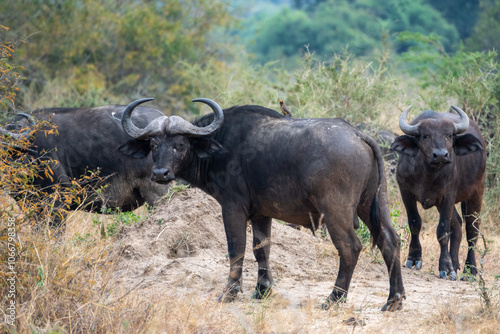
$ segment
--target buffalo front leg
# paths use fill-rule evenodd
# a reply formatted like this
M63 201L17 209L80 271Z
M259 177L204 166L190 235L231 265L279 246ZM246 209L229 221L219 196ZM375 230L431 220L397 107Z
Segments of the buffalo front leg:
M454 206L453 201L450 200L450 197L444 199L443 203L438 208L439 214L440 212L440 217L436 232L439 245L440 245L440 251L439 266L440 278L444 278L449 279L456 280L457 276L450 254L449 250L452 218L454 213Z
M230 271L227 285L222 294L218 299L219 301L226 302L233 302L237 296L238 292L242 291L242 270L245 252L246 240L246 224L247 220L245 216L236 209L226 209L223 207L222 213L224 226L227 240L228 253L230 264Z
M414 268L418 270L422 269L422 249L421 244L419 239L419 235L422 227L422 221L417 209L416 201L413 195L407 191L401 189L401 193L403 201L407 214L408 223L411 235L411 238L409 248L408 257L406 262L406 266L411 269Z
M271 231L272 219L268 217L263 217L251 220L253 233L253 252L258 264L258 277L256 289L251 298L258 299L263 299L270 295L274 283L269 265L269 260L271 241Z

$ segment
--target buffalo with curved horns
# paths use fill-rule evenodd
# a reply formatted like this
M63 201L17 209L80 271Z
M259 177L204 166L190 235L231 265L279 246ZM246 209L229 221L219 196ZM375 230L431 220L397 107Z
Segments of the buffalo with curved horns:
M142 162L120 153L116 148L130 140L115 117L121 118L121 114L125 106L113 105L93 108L51 108L36 110L30 114L18 114L11 123L0 129L0 134L7 135L16 141L26 138L30 139L28 148L24 153L35 159L50 160L49 166L53 172L52 179L43 173L33 181L37 186L50 192L54 184L70 185L72 180L77 180L91 171L99 171L96 186L105 186L99 196L94 198L83 208L92 211L98 211L104 206L108 208L119 208L123 211L131 211L146 202L151 205L168 191L168 186L157 184L150 179L153 162L151 156L145 158ZM155 109L141 107L133 119L140 126L144 126L164 114ZM39 128L35 128L37 122L43 122Z
M480 223L479 217L485 185L485 168L486 160L485 143L476 125L460 108L453 106L449 113L437 113L431 110L423 112L409 124L406 119L411 106L404 110L399 119L400 128L405 134L395 139L391 146L391 150L400 153L396 174L401 194L407 213L409 226L411 231L411 240L406 267L418 269L422 268L422 250L419 238L422 222L416 205L419 201L425 210L436 206L440 215L437 231L437 236L441 251L439 261L440 278L456 279L459 266L458 254L462 235L462 220L455 207L455 203L461 202L461 211L466 224L466 232L469 249L464 269L474 275L477 273L474 249L478 235ZM458 115L451 111L456 111Z
M242 269L245 250L247 221L252 222L254 255L258 263L258 279L253 298L261 298L269 293L274 283L269 264L272 218L307 227L325 224L340 256L340 266L334 289L323 306L327 308L346 297L352 276L362 245L355 233L358 215L370 229L375 244L381 249L389 273L390 293L383 310L396 310L402 307L402 300L405 296L400 267L400 239L390 221L382 156L378 147L373 140L341 119L296 119L285 117L277 112L260 106L238 106L223 110L214 102L208 99L194 99L210 106L213 112L192 124L177 116L157 118L144 128L137 127L131 116L136 106L152 99L142 99L132 103L123 111L122 121L123 129L133 139L121 148L122 152L137 157L153 154L153 181L167 183L177 178L183 179L214 197L221 205L230 262L230 270L227 286L219 300L225 302L234 300L242 286Z

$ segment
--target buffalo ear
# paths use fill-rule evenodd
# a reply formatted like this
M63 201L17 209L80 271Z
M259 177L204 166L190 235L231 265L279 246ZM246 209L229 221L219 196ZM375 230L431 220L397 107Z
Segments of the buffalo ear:
M478 138L471 134L466 134L464 135L455 137L454 146L454 151L457 156L462 156L472 152L485 150L481 142Z
M150 145L149 140L131 140L126 143L119 146L118 149L123 154L136 159L140 159L144 158L149 154L150 150Z
M408 155L413 157L417 155L419 148L414 137L406 135L402 135L402 136L397 137L391 145L390 150L394 152L394 151L399 153L402 154Z
M201 158L207 158L215 154L216 153L220 153L226 150L216 141L211 138L196 138L198 139L194 139L194 146L196 154Z

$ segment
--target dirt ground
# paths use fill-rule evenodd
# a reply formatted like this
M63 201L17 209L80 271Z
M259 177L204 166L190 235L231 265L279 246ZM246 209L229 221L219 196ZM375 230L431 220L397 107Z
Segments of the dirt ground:
M389 290L388 274L378 252L370 249L364 250L357 265L346 302L328 311L321 310L320 305L331 292L337 274L339 262L336 250L329 240L313 236L310 231L293 229L277 222L273 223L271 255L270 260L276 284L273 295L267 302L257 302L250 298L256 283L257 265L251 249L251 230L247 234L247 246L244 266L243 291L235 303L223 304L215 302L226 284L229 268L224 230L218 202L197 189L187 189L170 197L143 221L124 229L117 239L113 272L114 291L120 295L133 291L147 299L170 301L188 299L194 304L204 305L213 318L214 311L229 314L238 324L230 329L200 330L204 332L224 332L323 333L332 331L374 333L419 333L440 331L465 332L473 331L467 324L482 305L476 283L438 279L437 271L438 248L433 228L423 234L424 260L422 271L402 269L406 294L403 309L393 313L381 312L380 308L386 301ZM500 253L497 242L493 242L491 252L485 260L487 286L499 286L494 276L499 274ZM407 251L406 246L402 250L402 263L406 257ZM461 262L465 257L465 244L460 253ZM355 326L348 324L353 317L357 321Z

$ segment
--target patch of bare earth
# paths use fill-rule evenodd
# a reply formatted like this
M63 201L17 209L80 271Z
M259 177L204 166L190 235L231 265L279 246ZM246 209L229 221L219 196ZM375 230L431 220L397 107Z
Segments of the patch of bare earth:
M187 189L165 200L154 213L142 222L126 228L117 239L113 272L112 294L117 298L128 294L152 303L156 311L146 332L226 332L323 333L332 331L374 333L421 333L447 330L468 332L466 321L480 304L480 298L473 283L441 280L430 269L437 270L437 259L425 262L421 272L402 268L407 298L401 311L392 313L381 312L380 308L385 303L389 290L388 274L379 254L369 249L363 252L357 265L346 302L327 311L320 309L321 304L332 290L338 269L339 261L336 250L329 240L313 236L309 230L296 230L277 222L273 223L271 255L270 260L276 285L272 297L264 301L255 301L250 298L256 283L257 264L253 256L251 232L248 228L246 255L244 264L243 291L234 303L222 304L215 301L225 286L229 269L224 229L218 203L198 189ZM438 257L437 242L430 232L425 238L433 245L433 257ZM489 257L498 259L498 248ZM357 326L347 324L353 317ZM402 249L402 259L406 257L407 249ZM462 248L461 259L465 255Z

